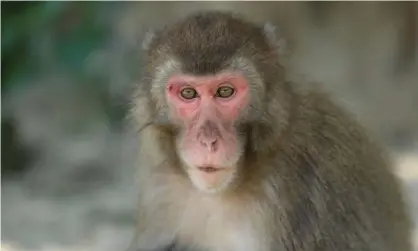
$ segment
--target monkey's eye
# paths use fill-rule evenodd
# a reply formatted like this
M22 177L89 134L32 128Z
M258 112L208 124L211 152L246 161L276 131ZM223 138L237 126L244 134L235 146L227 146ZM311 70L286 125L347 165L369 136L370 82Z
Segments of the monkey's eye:
M223 87L218 88L216 94L217 97L225 98L229 98L230 97L234 94L235 90L231 87L227 86L223 86Z
M180 93L181 97L188 100L193 99L197 97L197 92L192 88L188 87L183 89L182 89Z

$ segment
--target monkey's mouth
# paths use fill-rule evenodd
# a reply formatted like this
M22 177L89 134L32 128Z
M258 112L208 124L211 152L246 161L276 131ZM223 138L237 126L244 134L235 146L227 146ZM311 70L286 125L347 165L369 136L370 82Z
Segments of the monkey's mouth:
M218 171L222 171L221 170L220 168L217 168L209 166L201 166L197 168L200 169L198 170L208 173L213 173Z

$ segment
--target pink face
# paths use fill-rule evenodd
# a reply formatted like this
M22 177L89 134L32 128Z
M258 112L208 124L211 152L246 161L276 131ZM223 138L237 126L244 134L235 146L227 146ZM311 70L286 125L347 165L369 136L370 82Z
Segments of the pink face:
M220 74L220 75L200 77L185 75L176 75L170 78L167 85L166 92L167 100L171 107L171 115L181 121L184 126L183 136L181 136L179 145L181 158L191 167L206 173L210 173L229 168L235 165L241 154L242 150L240 144L235 128L235 122L238 118L240 114L240 110L248 104L249 98L248 84L245 78L238 74Z

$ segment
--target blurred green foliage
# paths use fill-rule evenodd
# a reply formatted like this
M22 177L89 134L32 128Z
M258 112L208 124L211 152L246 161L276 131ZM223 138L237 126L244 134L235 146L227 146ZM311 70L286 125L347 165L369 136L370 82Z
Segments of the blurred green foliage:
M51 66L64 69L74 75L82 77L84 73L84 60L92 50L100 46L106 37L106 27L98 21L98 13L102 10L104 5L99 2L74 2L54 1L48 2L2 2L1 14L2 18L1 36L2 68L1 80L2 84L2 93L23 83L31 83L26 81L51 70ZM41 44L47 41L48 45Z

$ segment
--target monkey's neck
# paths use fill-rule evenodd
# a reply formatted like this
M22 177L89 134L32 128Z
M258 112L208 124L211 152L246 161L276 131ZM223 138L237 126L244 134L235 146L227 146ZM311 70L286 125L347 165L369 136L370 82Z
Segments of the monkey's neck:
M272 84L273 87L269 92L266 98L271 99L271 100L266 101L266 107L263 107L264 111L259 121L255 122L250 130L246 131L250 133L249 142L249 154L257 156L257 161L269 159L275 156L280 148L289 141L296 127L293 125L299 121L300 114L303 109L303 97L298 92L296 84L289 81L284 81L276 84Z

